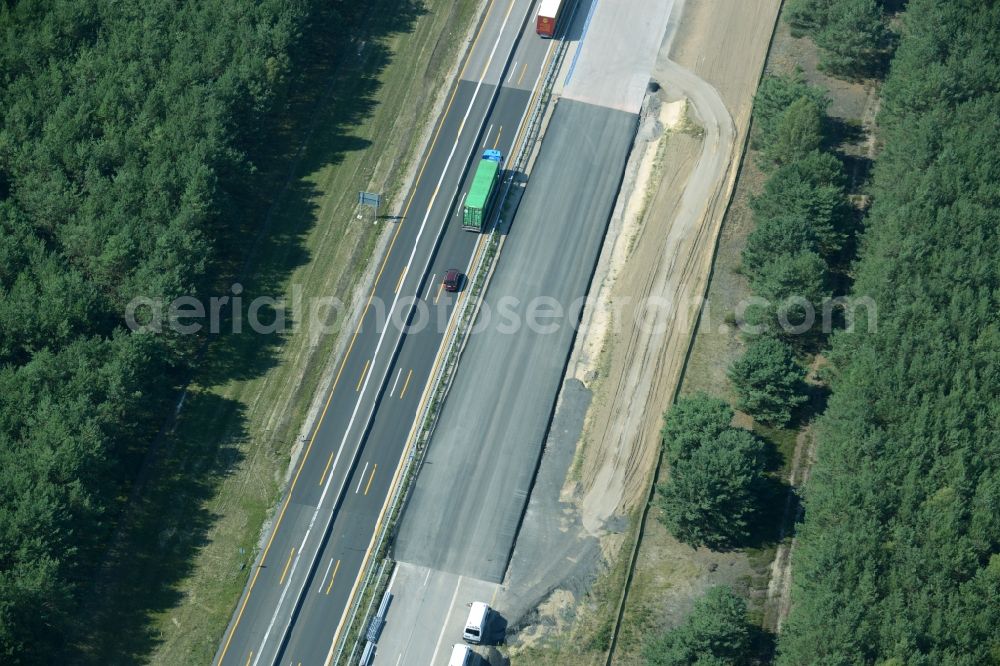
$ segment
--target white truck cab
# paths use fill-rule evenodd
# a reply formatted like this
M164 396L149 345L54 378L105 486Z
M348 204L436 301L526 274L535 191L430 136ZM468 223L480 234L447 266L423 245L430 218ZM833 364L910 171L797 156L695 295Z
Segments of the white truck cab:
M487 627L491 611L490 606L483 602L473 602L465 626L463 634L464 640L474 644L479 644L483 641L484 633Z
M474 662L474 653L468 646L461 644L454 644L449 662L449 666L471 666Z

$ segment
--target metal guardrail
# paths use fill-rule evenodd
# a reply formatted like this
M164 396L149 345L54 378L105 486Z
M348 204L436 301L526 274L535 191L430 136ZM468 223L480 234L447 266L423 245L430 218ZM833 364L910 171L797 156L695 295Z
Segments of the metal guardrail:
M370 600L363 619L369 618L378 590L370 590L375 581L384 581L387 567L394 564L386 555L387 541L412 486L412 482L423 461L423 453L436 425L441 406L449 390L470 330L478 312L481 301L479 297L487 285L499 256L503 241L497 230L499 218L490 233L472 275L471 286L456 325L443 343L446 352L429 384L432 397L426 401L414 422L420 425L406 460L400 480L393 492L387 519L382 523L374 552L379 556L373 558L367 566L363 584L355 596L340 644L337 649L333 664L354 664L360 647L362 652L360 664L370 664L374 657L376 643L359 631L346 662L342 661L344 651L355 626L364 627L365 623L358 624L358 612L366 595L370 593ZM498 210L502 211L509 199L514 173L524 173L539 138L554 85L570 43L563 38L559 42L542 83L540 93L528 118L522 142L515 159L511 164L510 175ZM374 565L379 559L382 565L377 569Z
M388 607L392 597L391 593L387 589L383 596L377 612L370 622L366 636L366 643L359 662L359 666L370 666L374 660L377 642L385 625L385 619ZM385 559L382 564L381 570L379 576L383 575L389 560ZM371 605L374 601L375 595L372 595L372 601L370 602L367 614L371 614ZM356 644L355 649L360 642L360 639ZM351 659L352 661L354 652L352 651Z
M498 254L500 235L494 230L491 234L473 272L472 285L457 322L444 344L446 349L444 362L440 363L429 385L433 387L430 399L426 401L415 423L420 424L405 462L401 479L394 490L390 503L389 518L382 523L374 552L379 555L369 565L364 582L352 605L343 640L338 648L334 664L340 664L352 628L358 621L357 614L366 592L375 581L384 580L386 569L390 562L383 552L386 548L389 535L395 526L396 518L411 487L413 478L423 459L423 454L437 421L440 406L451 384L468 331L478 309L478 295L484 289ZM360 635L356 640L346 663L353 664L361 641ZM369 617L377 593L377 589L371 596L365 618ZM381 558L381 566L376 577L374 563Z
M514 164L514 170L523 174L540 133L556 79L569 44L563 37L560 41L541 86L541 92L530 117L528 121L525 138Z

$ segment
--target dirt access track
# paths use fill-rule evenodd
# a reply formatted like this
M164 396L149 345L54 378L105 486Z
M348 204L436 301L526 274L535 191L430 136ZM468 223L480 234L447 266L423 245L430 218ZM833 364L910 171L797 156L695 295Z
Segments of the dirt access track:
M601 347L610 357L605 396L597 395L588 418L588 435L594 443L582 458L581 483L584 526L594 533L612 516L627 513L645 500L659 448L659 433L663 414L676 391L702 297L706 290L719 229L734 185L758 81L780 1L687 0L683 5L674 45L667 58L662 56L653 77L662 88L649 110L656 110L656 102L685 101L690 119L677 118L676 129L698 138L690 123L701 127L700 152L691 165L691 141L676 140L676 157L668 147L661 155L662 164L637 170L630 190L623 190L621 232L607 261L608 271L597 300L616 305ZM655 150L647 150L645 156L634 155L641 167ZM587 358L580 358L576 370L588 367ZM670 122L670 113L663 113L660 123Z
M607 518L628 512L645 499L658 452L662 415L676 391L702 298L705 293L721 223L734 186L755 92L780 4L779 0L688 0L674 9L681 12L673 48L662 54L653 77L662 90L650 98L650 112L657 110L656 102L685 101L690 120L679 119L674 130L700 136L700 149L692 166L691 141L667 141L656 164L657 145L632 158L639 163L631 188L622 191L622 232L608 254L607 273L597 300L613 312L600 347L610 357L604 397L599 394L588 418L588 435L595 444L584 452L581 471L584 525L594 533ZM578 357L575 371L586 370L595 361L592 354ZM596 325L590 333L599 338L602 332ZM653 166L641 168L652 156ZM690 122L704 132L691 131ZM667 113L660 123L671 122Z
M599 263L539 473L541 479L557 470L565 480L556 492L540 482L533 493L506 584L514 625L519 626L513 652L543 663L568 658L587 637L588 616L617 610L620 583L610 594L603 611L584 578L594 580L595 572L584 573L571 564L587 559L597 540L603 559L611 564L632 553L625 527L647 500L658 457L662 416L676 393L709 277L723 217L732 194L749 126L753 101L780 6L780 0L676 0L642 112L641 124ZM557 451L558 425L567 419L559 414L586 410L571 467ZM518 549L526 554L542 550L565 560L567 566L547 567L550 574L538 576L519 564ZM532 529L532 523L558 522L559 530ZM546 534L544 548L530 542L532 533ZM581 596L590 594L589 608Z

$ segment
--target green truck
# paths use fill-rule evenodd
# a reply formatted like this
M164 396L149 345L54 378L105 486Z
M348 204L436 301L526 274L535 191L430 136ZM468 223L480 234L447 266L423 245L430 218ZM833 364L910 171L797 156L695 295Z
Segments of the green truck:
M483 155L477 167L472 184L464 203L463 212L463 228L467 231L482 232L485 226L498 194L502 160L502 153L497 150L486 150Z

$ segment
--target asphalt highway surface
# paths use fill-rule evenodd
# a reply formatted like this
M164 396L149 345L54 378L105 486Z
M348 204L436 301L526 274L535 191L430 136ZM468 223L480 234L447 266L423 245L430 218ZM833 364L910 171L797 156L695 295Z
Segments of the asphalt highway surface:
M401 561L493 582L502 581L531 486L584 301L611 214L639 118L634 113L563 99L558 102L530 180L480 314L479 331L471 336L433 437L414 492L402 519L393 554ZM483 322L485 312L494 320Z
M470 339L398 530L393 553L398 562L390 586L391 604L375 655L375 665L445 664L452 644L461 640L461 629L471 601L487 601L496 610L489 643L502 641L509 622L518 622L526 610L557 583L564 586L575 567L587 577L587 558L599 556L595 542L588 554L574 538L558 496L579 433L566 432L568 422L550 423L574 338L581 299L587 294L638 124L638 113L675 4L673 0L639 3L622 0L582 1L564 30L571 45L555 93L560 95L482 309L494 318L492 325L477 321L479 332ZM476 649L492 663L504 663L488 645ZM567 409L567 390L562 390L562 410ZM534 327L524 323L534 312Z
M422 396L452 311L462 295L442 291L440 278L451 267L467 274L478 250L480 236L461 230L460 205L470 184L472 168L484 148L496 148L510 154L553 44L534 35L531 0L491 0L421 165L416 182L398 221L388 222L397 226L358 326L338 367L324 408L302 454L214 661L218 664L326 663L357 586L356 581L368 554ZM403 332L408 321L414 325L412 332Z

